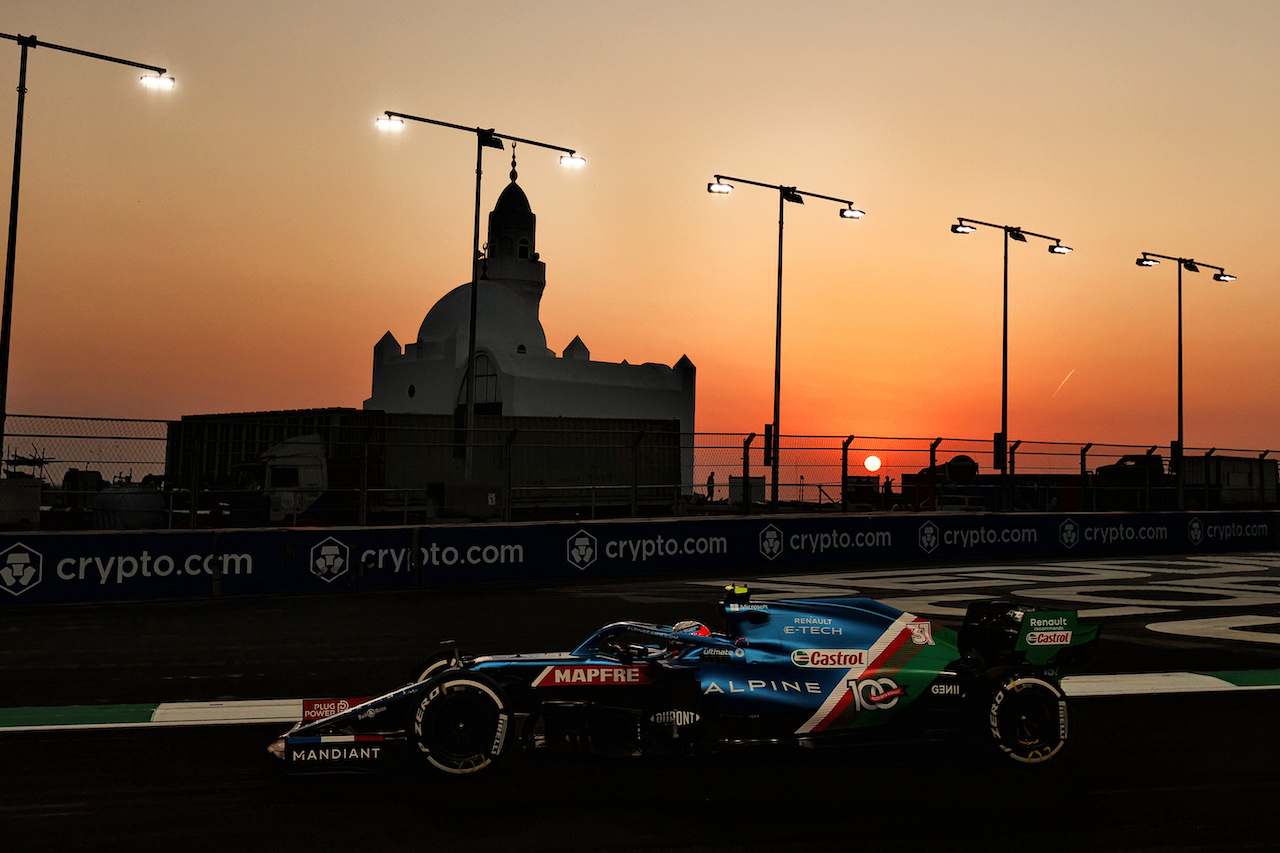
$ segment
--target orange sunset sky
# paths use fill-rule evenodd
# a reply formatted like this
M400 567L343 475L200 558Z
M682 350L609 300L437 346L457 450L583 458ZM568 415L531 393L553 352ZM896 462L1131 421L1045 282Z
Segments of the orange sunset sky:
M29 56L9 399L10 413L159 418L195 413L360 405L370 392L372 347L387 329L406 344L435 300L469 278L475 136L412 122L400 135L378 133L373 119L389 109L578 149L588 166L566 171L549 150L519 148L520 180L538 217L538 249L548 271L541 321L556 353L579 334L598 360L673 364L685 353L698 366L698 431L761 432L772 407L778 193L745 185L723 198L704 188L717 172L854 200L867 217L843 221L830 201L786 207L782 421L784 434L987 437L999 428L1002 234L992 228L957 237L948 228L960 216L1051 234L1076 251L1052 256L1042 240L1010 245L1010 439L1165 444L1176 435L1177 265L1137 268L1141 251L1195 258L1239 277L1230 284L1184 272L1187 447L1263 449L1278 445L1280 350L1280 61L1280 3L1233 0L1206 2L446 2L10 0L0 8L0 31L164 67L178 80L172 92L143 90L133 69L37 47ZM10 163L20 47L0 40L0 162ZM507 182L510 148L485 154L484 213Z

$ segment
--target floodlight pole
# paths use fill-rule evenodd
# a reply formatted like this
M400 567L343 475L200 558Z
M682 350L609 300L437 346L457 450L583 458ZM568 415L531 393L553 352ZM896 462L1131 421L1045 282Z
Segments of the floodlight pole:
M413 115L385 110L385 115L390 119L409 120L474 133L477 141L475 193L470 298L468 359L466 375L464 480L471 482L473 475L474 419L477 342L478 291L481 271L480 235L482 170L483 151L487 147L503 150L502 139L562 152L562 164L577 165L583 162L572 149L528 139L498 133L492 128L471 127Z
M1181 510L1185 509L1184 478L1182 468L1182 461L1185 447L1184 438L1184 404L1183 333L1182 274L1184 267L1189 271L1198 272L1200 266L1217 269L1218 273L1213 276L1215 280L1224 282L1234 280L1234 276L1227 275L1223 267L1198 261L1194 259L1170 256L1144 251L1135 263L1140 266L1155 266L1159 259L1174 261L1177 265L1177 448L1171 448L1170 466L1175 469L1177 496L1177 508Z
M865 212L855 208L850 200L798 190L795 186L775 185L729 176L716 175L713 184L708 184L708 191L717 194L725 194L733 188L726 182L731 181L778 191L779 197L775 345L775 361L771 444L765 449L771 460L770 508L773 513L777 511L779 496L780 401L780 388L783 286L783 252L784 212L786 202L803 204L803 197L822 199L846 205L846 209L840 213L842 218L861 218Z
M0 319L0 455L2 455L7 423L7 394L9 367L19 199L28 52L31 48L42 47L151 71L163 76L167 69L110 56L40 41L36 37L0 33L0 38L16 42L21 46L14 151L3 298L3 313Z
M1008 509L1008 462L1006 449L1008 440L1008 302L1009 242L1011 238L1020 242L1026 242L1025 237L1032 236L1054 242L1049 251L1056 254L1069 253L1071 249L1062 245L1059 238L1028 231L1019 227L996 224L960 217L956 225L951 226L953 233L965 234L975 230L973 226L982 226L1003 230L1002 326L1001 411L1001 430L996 440L998 465L1001 474L999 507L1002 511Z

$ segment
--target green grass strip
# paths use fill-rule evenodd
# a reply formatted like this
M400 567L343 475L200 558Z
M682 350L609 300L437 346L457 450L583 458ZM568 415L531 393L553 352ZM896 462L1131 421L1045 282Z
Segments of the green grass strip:
M1271 686L1280 687L1280 670L1246 670L1242 671L1226 671L1212 672L1203 674L1218 678L1240 687L1262 687Z
M158 703L143 704L101 705L80 705L53 707L34 707L0 708L0 728L7 728L31 726L77 726L150 722Z

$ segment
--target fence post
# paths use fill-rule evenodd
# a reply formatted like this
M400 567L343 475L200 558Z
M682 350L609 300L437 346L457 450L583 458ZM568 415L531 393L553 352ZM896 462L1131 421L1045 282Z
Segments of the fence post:
M362 443L362 450L360 464L358 507L359 526L367 526L368 471L368 441L367 434Z
M1259 493L1259 500L1258 509L1265 509L1267 505L1267 495L1265 477L1266 466L1263 462L1272 450L1265 450L1259 456L1258 471Z
M506 477L506 490L504 514L504 521L510 522L512 518L513 476L512 472L513 456L512 447L519 431L517 427L510 431L505 445L506 465L507 472Z
M750 445L757 436L753 431L745 439L743 445L742 461L743 515L749 515L751 510L750 483L749 471L750 471L749 455Z
M1144 468L1144 490L1142 506L1143 511L1151 511L1151 468L1148 466ZM1146 454L1149 458L1153 455L1158 446L1151 446Z
M1008 491L1010 496L1009 509L1015 509L1016 507L1013 498L1017 494L1016 475L1016 452L1023 440L1017 440L1008 446L1008 473L1009 487Z
M1082 510L1087 510L1087 499L1091 492L1088 485L1087 460L1087 454L1093 445L1092 443L1088 443L1080 449L1080 469ZM1094 508L1096 511L1096 501Z
M1210 449L1205 453L1203 473L1204 483L1203 489L1204 493L1204 498L1203 509L1207 511L1212 508L1210 505L1211 498L1210 479L1210 458L1216 451L1216 447ZM1218 478L1214 478L1220 480L1220 469Z
M931 500L933 509L937 509L937 475L936 452L943 439L942 437L938 437L930 444L929 453L930 489L930 493L929 500Z
M842 465L841 488L841 512L847 512L847 489L848 467L848 450L851 443L855 439L855 435L850 435L842 442Z
M639 516L638 509L639 467L639 449L645 435L645 430L640 430L632 441L632 468L631 501L631 517L635 518Z

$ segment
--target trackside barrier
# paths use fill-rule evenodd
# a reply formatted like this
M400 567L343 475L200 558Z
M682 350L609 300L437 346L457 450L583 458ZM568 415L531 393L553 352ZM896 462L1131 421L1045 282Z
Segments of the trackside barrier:
M1277 549L1279 512L1017 514L918 514L790 515L681 519L363 528L313 528L83 533L26 532L0 535L0 605L44 604L408 588L441 584L691 573L783 571L877 563L1003 559L1056 559Z

